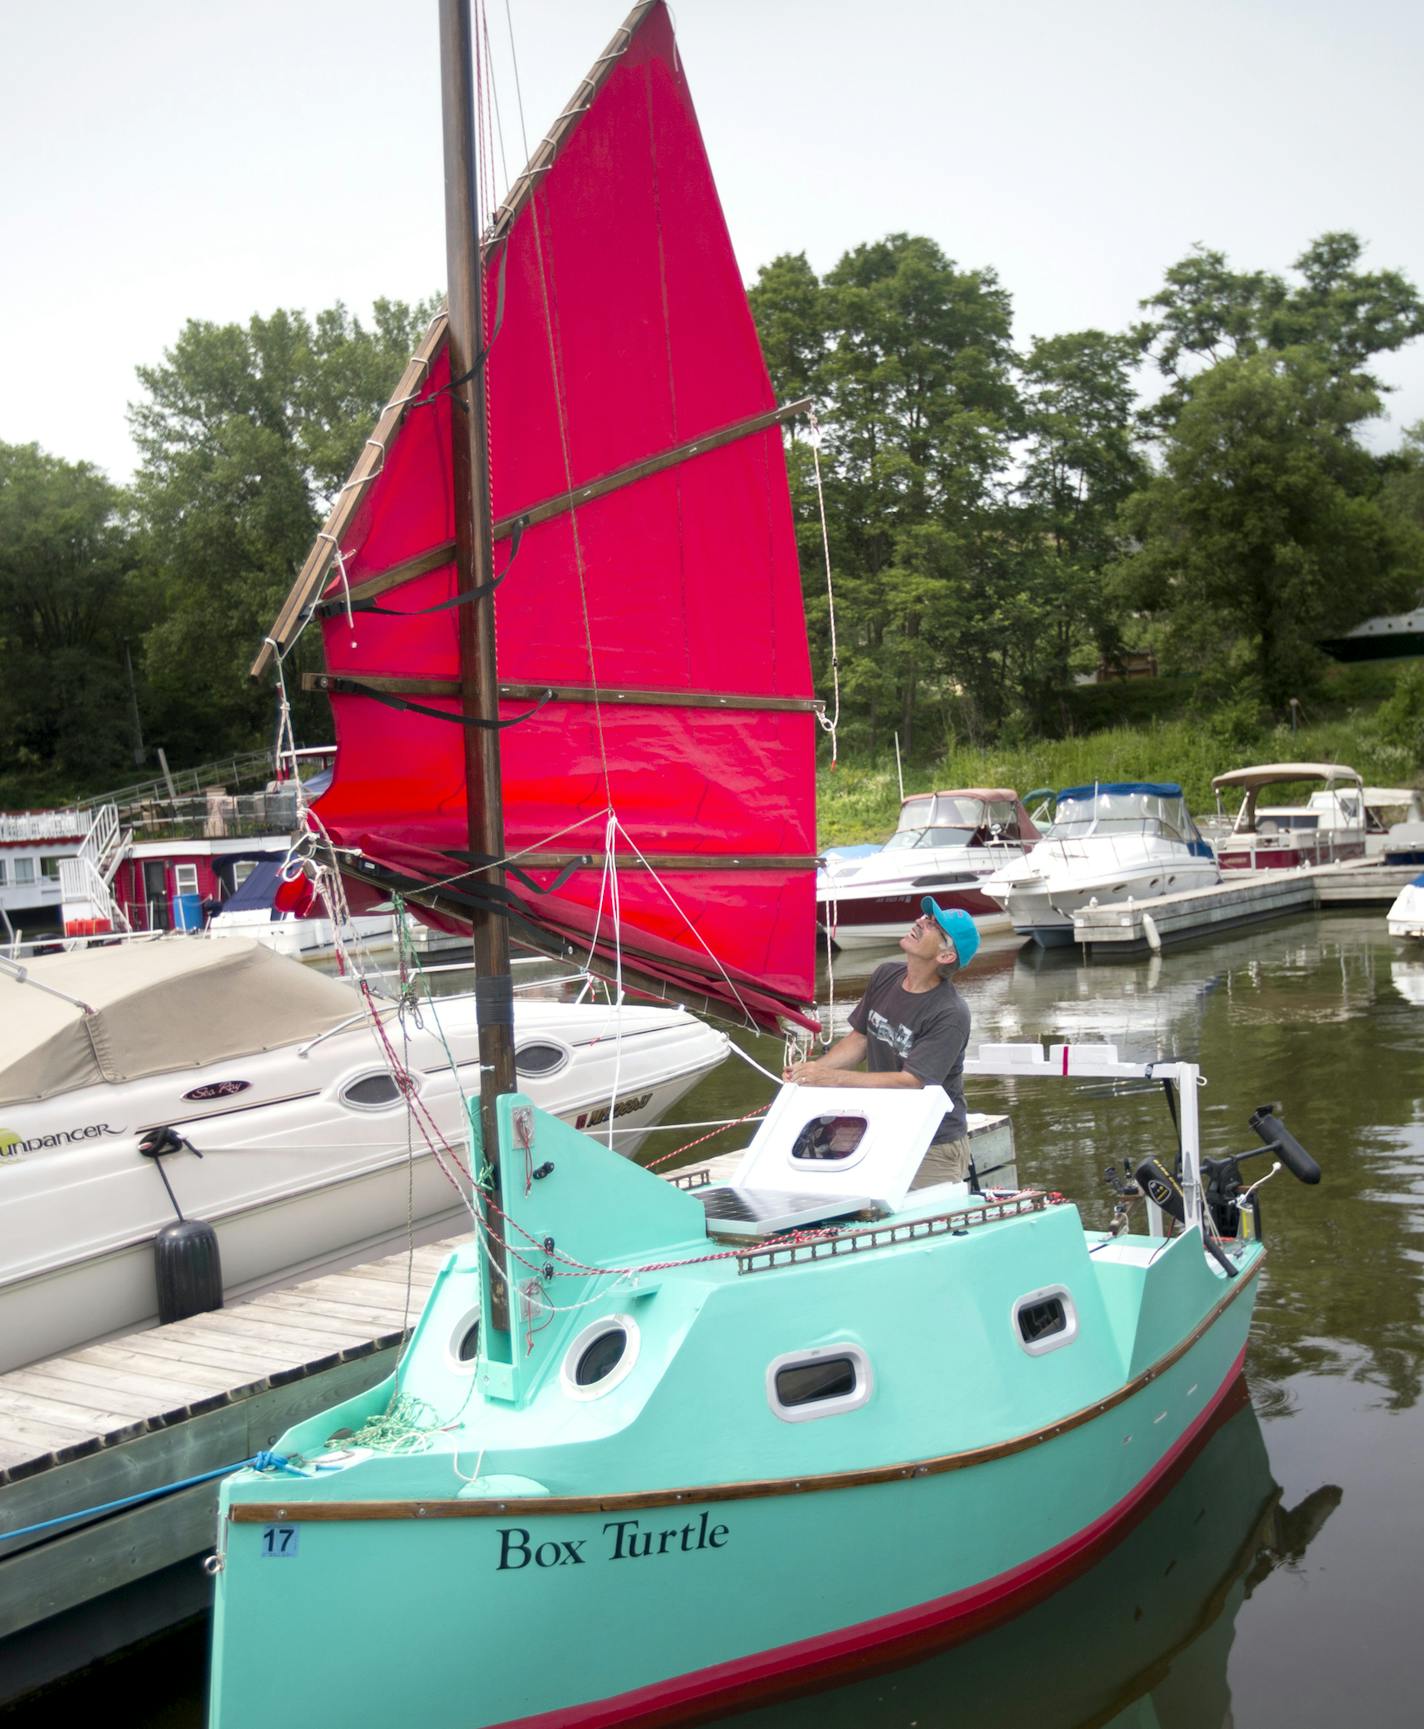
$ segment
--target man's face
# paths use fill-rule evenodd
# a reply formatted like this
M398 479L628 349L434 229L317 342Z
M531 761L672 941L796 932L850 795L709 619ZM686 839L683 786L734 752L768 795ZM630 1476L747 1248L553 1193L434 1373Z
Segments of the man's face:
M957 952L951 940L941 929L934 919L926 915L921 915L911 925L899 944L903 952L933 960L958 961Z

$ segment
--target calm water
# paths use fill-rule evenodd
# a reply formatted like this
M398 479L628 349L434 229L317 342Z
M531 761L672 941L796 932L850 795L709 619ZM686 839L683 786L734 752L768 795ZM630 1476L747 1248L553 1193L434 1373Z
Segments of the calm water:
M1414 1728L1424 1715L1415 1660L1424 1624L1415 1584L1424 1529L1421 1303L1424 1185L1424 956L1387 939L1382 914L1308 917L1213 945L1139 961L1089 966L991 939L963 980L979 1039L1107 1039L1129 1058L1197 1057L1211 1083L1202 1093L1203 1144L1208 1155L1254 1145L1246 1120L1254 1105L1279 1100L1287 1123L1325 1168L1322 1186L1308 1190L1282 1171L1261 1192L1269 1250L1247 1369L1248 1396L1149 1515L1094 1571L1005 1627L892 1672L729 1719L749 1729L928 1729L928 1725L1144 1729L1300 1729L1345 1723ZM1041 1083L973 1084L970 1108L1013 1112L1022 1179L1067 1192L1097 1224L1112 1211L1102 1166L1171 1146L1172 1129L1160 1094ZM57 1706L102 1713L107 1729L144 1724L186 1729L201 1722L204 1634L186 1631L12 1716L14 1725L49 1722ZM680 1121L741 1114L767 1098L767 1084L750 1067L729 1061L679 1107ZM837 964L836 994L843 1011L880 955ZM768 1068L781 1062L775 1040L744 1041ZM656 1136L652 1157L689 1136Z

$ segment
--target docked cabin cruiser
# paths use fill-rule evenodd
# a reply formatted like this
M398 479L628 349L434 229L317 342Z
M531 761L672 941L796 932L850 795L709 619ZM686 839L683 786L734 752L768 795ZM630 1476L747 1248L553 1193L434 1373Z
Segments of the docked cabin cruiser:
M1413 788L1386 788L1366 787L1364 791L1367 855L1379 857L1384 864L1416 864L1424 866L1424 794Z
M1216 849L1222 870L1293 868L1364 859L1367 849L1366 798L1361 776L1351 768L1334 764L1289 762L1246 767L1216 777L1211 783L1220 803L1223 793L1238 792L1244 797L1230 832ZM1264 788L1288 783L1320 783L1304 803L1265 805L1260 802Z
M915 795L904 800L896 829L883 848L864 858L836 860L819 872L817 884L818 923L839 949L878 947L894 943L919 912L921 899L930 894L945 908L968 912L983 931L1004 928L1006 922L998 905L982 892L982 882L1011 860L1023 857L1040 836L1017 794L1009 789L968 788Z
M7 1226L0 1244L0 1371L157 1318L154 1237L180 1211L217 1232L223 1288L230 1294L399 1246L411 1230L434 1237L467 1217L461 1191L469 1141L464 1096L478 1088L477 1030L472 995L424 1000L416 1017L356 995L350 986L246 940L228 938L79 951L0 970L0 1200ZM514 1010L519 1085L562 1119L631 1152L638 1129L655 1121L727 1054L728 1039L681 1010L521 999ZM160 1129L175 1132L166 1154L143 1156L139 1140ZM414 1078L415 1112L408 1114L397 1065Z
M1390 936L1420 941L1424 939L1424 871L1405 886L1390 907L1387 917L1387 926Z
M1053 823L1030 855L1014 861L981 884L982 891L1003 907L1015 930L1045 946L1060 946L1072 941L1074 913L1088 906L1146 900L1208 886L1221 879L1216 859L1189 814L1181 787L1174 783L1102 782L1063 790L1057 797Z

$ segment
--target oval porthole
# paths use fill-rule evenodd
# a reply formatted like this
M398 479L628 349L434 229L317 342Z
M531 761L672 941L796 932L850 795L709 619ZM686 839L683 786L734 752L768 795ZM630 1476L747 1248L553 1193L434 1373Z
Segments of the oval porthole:
M548 1041L532 1041L515 1049L515 1064L517 1073L528 1078L545 1078L560 1072L571 1060L571 1052L564 1047Z
M561 1379L565 1392L574 1398L589 1399L602 1396L626 1378L637 1360L640 1338L638 1326L629 1315L606 1316L582 1330L567 1348L561 1370Z
M788 1422L812 1420L859 1408L867 1402L872 1390L872 1375L868 1357L860 1347L847 1344L837 1345L783 1355L768 1365L766 1380L768 1400L777 1416Z
M351 1082L341 1090L340 1099L343 1104L356 1109L373 1110L386 1108L400 1101L402 1096L400 1087L392 1075L385 1071L378 1071L361 1077Z

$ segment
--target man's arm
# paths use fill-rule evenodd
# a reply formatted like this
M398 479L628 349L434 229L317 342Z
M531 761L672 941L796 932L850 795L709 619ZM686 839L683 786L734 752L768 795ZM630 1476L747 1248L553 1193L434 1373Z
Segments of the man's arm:
M821 1058L792 1065L783 1071L783 1079L802 1085L826 1087L872 1087L921 1088L925 1082L909 1071L871 1073L859 1070L857 1066L865 1057L868 1047L867 1036L853 1030L829 1048Z

